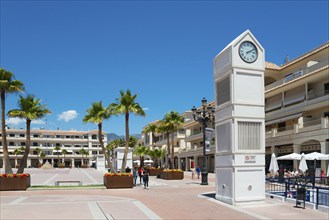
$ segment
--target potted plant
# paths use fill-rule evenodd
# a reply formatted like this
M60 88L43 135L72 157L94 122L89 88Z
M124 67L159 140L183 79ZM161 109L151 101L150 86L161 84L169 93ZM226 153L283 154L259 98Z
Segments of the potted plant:
M30 175L26 173L22 173L24 174L0 174L0 191L20 190L26 190L27 188L31 186L31 182Z
M180 180L184 178L184 172L180 169L164 169L161 174L161 179L170 180Z
M124 188L132 188L133 186L133 177L131 173L105 173L104 176L104 185L107 189Z

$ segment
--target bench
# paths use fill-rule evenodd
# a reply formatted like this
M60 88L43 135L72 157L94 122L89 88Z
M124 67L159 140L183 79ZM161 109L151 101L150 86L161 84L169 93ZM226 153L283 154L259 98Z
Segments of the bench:
M55 181L55 186L60 186L60 184L63 184L61 183L66 184L68 183L69 184L75 183L79 185L77 186L82 186L82 181L76 180L63 180L61 181Z

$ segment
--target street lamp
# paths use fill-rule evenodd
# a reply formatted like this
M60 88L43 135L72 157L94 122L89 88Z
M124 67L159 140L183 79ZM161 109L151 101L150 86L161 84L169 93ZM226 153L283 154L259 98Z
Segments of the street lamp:
M208 174L207 170L206 153L206 129L208 122L213 121L214 121L214 114L215 110L211 105L207 105L207 101L204 97L201 101L202 105L200 109L197 109L194 105L191 110L193 114L193 119L198 122L202 125L203 137L203 169L201 174L202 176L202 180L201 185L208 185Z

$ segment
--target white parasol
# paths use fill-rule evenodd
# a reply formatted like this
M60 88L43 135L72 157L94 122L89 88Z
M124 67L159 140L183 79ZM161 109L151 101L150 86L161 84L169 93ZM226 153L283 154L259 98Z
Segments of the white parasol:
M302 153L300 162L299 166L299 170L300 170L304 173L307 169L308 171L307 163L306 162L305 155L306 154Z
M271 160L270 164L269 169L270 172L275 175L279 169L278 164L276 157L274 153L272 153Z

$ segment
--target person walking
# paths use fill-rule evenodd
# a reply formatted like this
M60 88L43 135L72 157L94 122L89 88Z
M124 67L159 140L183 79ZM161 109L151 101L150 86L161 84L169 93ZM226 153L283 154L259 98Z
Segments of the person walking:
M148 187L149 180L149 176L148 172L146 172L144 171L143 175L144 189L147 189Z
M143 178L142 177L144 170L141 166L140 168L139 166L138 173L140 181L140 184L142 184L142 180Z
M133 170L134 186L136 186L137 177L138 175L138 170L136 166Z
M199 166L197 166L196 170L198 178L199 180L200 176L201 170Z

